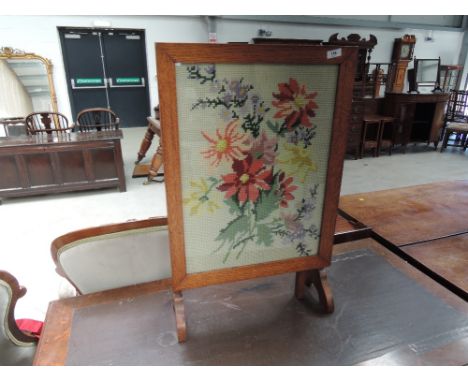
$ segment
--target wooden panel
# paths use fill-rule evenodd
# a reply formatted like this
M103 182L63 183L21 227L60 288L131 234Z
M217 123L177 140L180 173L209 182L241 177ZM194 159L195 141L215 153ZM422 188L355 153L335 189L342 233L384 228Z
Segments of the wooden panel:
M402 247L403 251L448 281L457 286L468 293L468 233L455 236L449 237L418 244L410 245Z
M371 228L377 233L397 246L438 238L445 236L468 231L468 181L453 181L416 186L366 193L343 196L340 200L340 208L348 214Z
M114 147L104 148L89 150L92 158L92 164L94 173L96 180L108 179L117 178L117 173L115 164Z
M112 187L118 186L122 193L126 188L120 144L122 135L121 130L104 132L63 134L59 136L42 136L38 135L0 138L0 196L7 197L63 192L79 190ZM100 181L96 183L96 175Z
M87 180L86 174L84 168L84 163L83 154L81 150L71 151L59 152L58 155L62 170L62 176L63 182L67 183L78 182Z
M0 180L0 189L6 189L22 187L18 173L17 165L14 156L0 156L0 167L1 171Z
M43 154L28 154L24 156L29 177L31 186L40 186L51 185L55 183L55 180L52 167L51 157L48 152Z

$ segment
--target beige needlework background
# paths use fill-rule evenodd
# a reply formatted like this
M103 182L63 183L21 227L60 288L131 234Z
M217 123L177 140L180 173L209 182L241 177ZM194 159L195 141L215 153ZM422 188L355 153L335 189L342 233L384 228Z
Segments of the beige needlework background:
M244 247L239 245L230 252L228 243L223 246L223 241L216 239L224 227L235 217L224 200L225 193L217 189L219 182L208 194L209 203L196 200L201 195L200 191L211 185L209 179L221 179L222 175L233 173L232 162L221 160L218 166L211 165L213 159L205 159L202 153L211 146L202 133L216 138L216 129L224 130L229 122L229 114L224 107L194 106L199 99L214 99L219 89L210 81L201 84L199 79L189 78L187 69L191 64L176 64L176 86L181 168L182 196L186 201L183 206L186 263L188 274L300 257L297 248L299 241L274 235L268 245L260 244L255 240L248 241ZM314 163L316 170L312 171L307 167L298 167L295 163L287 160L290 153L285 149L293 146L283 137L278 137L278 148L274 166L294 178L294 183L298 188L293 192L294 200L290 201L287 208L280 208L272 213L271 219L281 219L287 216L294 216L303 199L309 199L310 189L315 187L317 193L314 212L304 220L304 226L314 224L320 232L328 160L339 65L226 64L216 64L216 75L218 84L225 79L229 82L242 79L242 84L254 86L249 92L249 97L254 94L259 97L270 110L265 113L261 131L265 131L270 138L274 135L265 122L282 123L282 118L273 118L278 109L272 105L273 93L279 94L278 84L287 83L293 77L308 93L318 92L314 100L319 107L315 110L316 116L310 119L316 127L316 134L307 148L307 161ZM316 255L319 241L318 237L305 236L300 240L309 250L309 255ZM206 74L208 65L199 65L201 73ZM244 134L239 123L236 131ZM240 254L236 252L239 248L244 248Z

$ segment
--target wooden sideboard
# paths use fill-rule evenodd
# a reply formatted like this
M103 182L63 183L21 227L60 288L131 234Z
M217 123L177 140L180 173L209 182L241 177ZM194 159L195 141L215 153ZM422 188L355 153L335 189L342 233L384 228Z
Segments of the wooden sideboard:
M67 192L72 191L113 187L118 187L121 192L126 191L121 145L122 131L114 131L83 133L74 133L54 135L42 135L11 137L0 138L0 197L16 197L30 195Z
M409 142L422 142L433 143L436 149L440 138L440 132L444 124L444 119L445 111L449 95L448 93L414 94L402 93L389 93L385 94L385 99L383 105L383 114L394 117L396 126L394 140L395 144L400 144L405 148Z

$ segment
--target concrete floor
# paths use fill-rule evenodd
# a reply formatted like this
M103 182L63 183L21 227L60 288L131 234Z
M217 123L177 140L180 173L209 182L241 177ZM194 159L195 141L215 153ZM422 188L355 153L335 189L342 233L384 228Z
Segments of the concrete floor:
M16 317L44 320L49 301L54 300L70 292L69 286L56 274L50 252L50 245L53 239L68 232L82 228L130 220L166 215L164 184L154 183L148 186L143 186L143 178L131 178L137 153L145 128L124 129L122 145L127 185L127 192L121 193L115 189L67 193L55 195L5 199L0 207L0 269L10 271L29 291L17 304ZM456 148L450 148L442 154L424 146L411 147L406 154L395 151L392 156L384 155L378 158L367 157L360 160L345 160L341 194L347 194L385 189L447 180L468 179L468 153ZM155 149L156 141L149 151L150 158ZM150 161L146 157L143 162Z

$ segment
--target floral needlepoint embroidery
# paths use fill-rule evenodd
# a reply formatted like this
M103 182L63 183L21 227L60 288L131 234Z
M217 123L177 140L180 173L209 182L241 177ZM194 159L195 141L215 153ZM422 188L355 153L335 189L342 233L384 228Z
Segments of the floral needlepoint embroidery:
M251 136L245 141L245 145L250 146L249 154L254 158L261 158L266 165L273 165L276 155L277 145L278 141L276 137L269 138L264 130L261 135L254 140Z
M278 159L278 163L282 164L288 170L291 175L295 175L300 178L301 182L305 182L306 177L312 172L317 171L317 167L315 163L310 159L310 155L308 150L297 146L288 144L284 144L285 153L282 159Z
M243 157L242 144L245 135L236 131L238 122L237 120L232 120L226 127L224 133L221 133L219 129L216 130L216 137L212 138L202 131L203 136L211 145L208 150L202 151L204 158L215 158L211 165L218 166L222 160L231 160L238 159Z
M267 181L271 176L271 170L264 170L264 163L262 160L254 159L250 155L243 160L234 160L233 162L232 169L236 172L222 176L224 183L217 187L221 191L226 192L225 197L226 199L236 195L240 203L244 203L247 201L255 202L258 198L260 194L259 190L268 190L271 188Z
M278 191L277 191L281 198L280 202L280 206L285 208L288 207L288 201L294 200L294 197L292 193L294 191L299 188L297 186L290 184L295 180L291 177L286 178L285 172L281 172L279 176L279 187Z
M218 79L216 66L188 66L189 78L208 89L208 95L194 100L191 111L196 112L208 108L217 109L218 120L223 121L224 128L200 131L210 146L200 153L207 161L202 164L216 167L210 171L216 175L190 181L190 189L183 200L191 216L206 212L222 217L226 222L219 230L214 240L218 246L211 254L222 254L224 263L233 256L236 261L250 244L267 248L287 244L300 256L315 255L314 246L320 233L313 217L320 185L312 182L318 165L311 159L312 147L319 127L310 120L315 116L317 92L307 92L305 84L299 84L295 78L277 84L279 94L271 93L274 101L266 101L254 86L243 79ZM271 105L278 108L273 121L267 116ZM229 164L232 172L226 169Z
M218 204L209 198L209 195L215 185L219 183L217 179L213 177L208 178L208 180L211 183L208 185L207 181L202 177L199 182L193 181L190 182L191 188L196 190L191 192L189 197L183 199L183 203L191 206L190 215L196 215L202 207L205 207L208 212L211 213L220 208Z
M300 86L295 79L290 78L288 83L280 83L278 86L280 93L272 95L275 99L271 104L279 109L274 116L274 118L285 118L284 125L289 131L298 125L302 125L306 127L311 127L312 125L309 118L316 116L314 110L319 107L313 100L316 96L318 92L308 93L306 92L305 85Z

